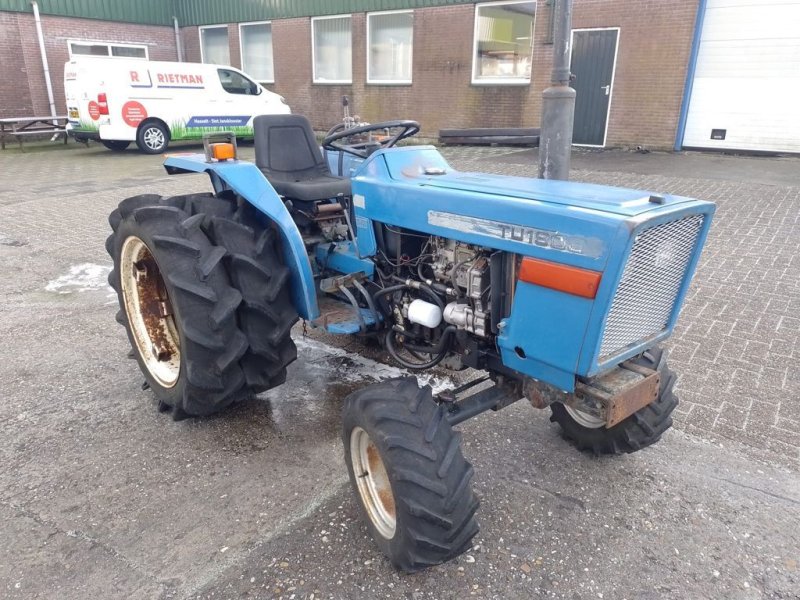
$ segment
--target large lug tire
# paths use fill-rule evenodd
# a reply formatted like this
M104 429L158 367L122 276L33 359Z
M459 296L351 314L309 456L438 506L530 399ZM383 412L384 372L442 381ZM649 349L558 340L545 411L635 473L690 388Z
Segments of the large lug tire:
M146 154L159 154L165 151L170 141L170 134L168 129L161 123L157 121L147 121L138 127L136 142L140 151Z
M256 393L271 389L286 381L286 366L297 358L297 349L291 337L291 328L299 319L291 299L289 282L290 274L281 257L277 230L247 203L238 204L234 195L219 197L209 194L194 194L166 199L166 203L177 206L191 215L205 215L201 227L214 244L227 250L224 260L232 285L241 293L242 301L237 311L239 327L248 339L248 350L240 361L249 387Z
M446 419L446 409L435 402L429 385L420 389L414 376L377 383L346 397L343 412L343 442L348 472L362 513L373 538L394 566L402 571L414 572L446 561L466 551L479 528L473 516L480 504L471 489L472 466L464 459L460 447L461 435L452 430Z
M596 455L610 455L636 452L659 441L664 432L672 426L672 413L679 403L673 389L677 377L667 366L666 353L662 348L656 347L635 358L633 362L649 368L658 370L660 374L660 387L659 394L655 401L641 409L613 427L606 429L603 422L588 414L571 409L560 403L551 404L551 421L560 424L564 438L573 442L580 450L592 452Z
M246 374L251 362L247 357L254 352L241 323L242 292L233 284L226 248L216 244L207 231L209 215L185 209L195 207L194 197L204 201L208 195L187 196L163 199L152 194L125 199L109 218L113 231L105 245L115 264L108 281L117 292L121 309L116 318L126 329L136 358L147 381L163 408L172 408L175 419L191 415L202 416L214 413L237 401L282 381L275 373L285 373L285 367L293 358L280 355L269 365L259 364L270 374L261 376L271 385L252 385L253 377ZM276 307L278 301L288 301L288 297L277 297L269 307L278 315L294 314L291 306ZM131 270L141 270L143 261L147 277L131 275ZM291 328L296 316L281 324L281 331Z
M108 149L115 152L121 152L128 148L130 141L120 140L101 140L101 143Z

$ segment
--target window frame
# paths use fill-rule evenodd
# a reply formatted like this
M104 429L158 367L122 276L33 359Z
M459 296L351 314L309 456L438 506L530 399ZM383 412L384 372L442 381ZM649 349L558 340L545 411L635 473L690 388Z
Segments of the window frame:
M216 68L217 78L224 92L233 96L239 96L254 97L262 94L263 87L254 79L249 77L243 72L231 66L227 67L220 65L212 65ZM222 81L221 71L227 71L242 78L247 82L253 85L258 92L254 94L248 94L232 92L226 89Z
M366 12L366 84L371 85L404 86L404 85L413 85L414 32L414 26L413 19L414 9L403 9L399 10ZM371 31L370 20L371 16L377 15L400 14L407 13L412 15L412 39L410 56L411 68L411 77L407 80L402 80L370 79L370 65Z
M312 69L312 83L323 85L332 85L353 84L353 65L352 50L353 46L352 31L352 14L348 13L349 14L330 15L311 17L311 35ZM318 80L316 72L316 58L315 35L315 22L322 20L342 19L349 18L350 24L351 73L350 79L332 80Z
M272 28L273 20L267 20L265 21L260 21L239 23L238 26L239 41L240 61L240 69L243 73L247 73L244 62L244 54L242 28L243 26L260 25L270 25L270 43L272 47L272 80L258 80L253 77L253 81L260 84L275 84L275 70L274 47L274 41L272 36L273 32Z
M213 64L211 63L206 63L205 60L203 45L203 36L202 31L209 29L225 29L228 40L229 63L230 63L230 38L227 24L223 24L221 25L206 25L198 27L198 38L200 50L200 56L202 64ZM222 66L233 66L229 64L228 65L219 65Z
M488 85L513 86L529 86L533 79L533 47L535 34L536 20L538 13L538 4L537 0L496 0L494 1L476 3L474 15L473 42L471 74L471 84L482 86ZM498 6L518 4L527 4L532 4L535 6L531 45L531 72L530 76L527 80L516 77L500 77L492 78L480 77L476 75L476 63L478 56L478 35L479 11L480 7L489 6Z
M69 58L82 57L86 56L100 58L128 59L139 60L149 60L149 50L147 44L123 43L96 40L74 39L71 38L67 40ZM72 48L72 44L96 46L106 46L108 53L104 56L99 55L73 54ZM145 57L114 56L111 52L112 47L144 49Z

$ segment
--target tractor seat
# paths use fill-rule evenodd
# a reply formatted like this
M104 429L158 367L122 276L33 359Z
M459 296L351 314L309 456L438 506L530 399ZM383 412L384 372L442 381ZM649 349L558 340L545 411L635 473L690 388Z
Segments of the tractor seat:
M261 170L278 194L288 199L310 202L351 195L351 180L333 176L321 153L309 121L304 115L262 115L254 118L254 142L257 167Z

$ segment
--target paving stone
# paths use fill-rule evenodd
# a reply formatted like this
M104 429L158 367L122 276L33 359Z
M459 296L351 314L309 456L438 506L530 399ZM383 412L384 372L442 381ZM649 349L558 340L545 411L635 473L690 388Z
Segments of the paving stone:
M800 265L797 240L800 229L800 176L796 185L735 180L735 174L725 179L705 179L699 173L628 173L624 154L620 157L617 170L597 170L590 166L592 154L576 153L572 180L638 188L717 201L718 211L674 335L670 341L671 363L679 376L680 410L676 415L676 426L690 432L708 436L742 438L797 461L800 448L795 431L800 420L800 370L795 366L800 356ZM50 279L78 260L109 264L101 243L108 231L106 216L122 197L142 193L176 194L210 190L206 177L165 177L160 158L144 156L134 151L113 154L95 149L3 155L3 169L14 174L16 185L0 190L0 248L5 253L23 250L52 258L46 265L9 273L4 285L9 293L35 287L42 278ZM531 176L537 169L528 152L507 148L447 148L441 150L451 165L460 170ZM253 159L252 146L242 148L243 157Z

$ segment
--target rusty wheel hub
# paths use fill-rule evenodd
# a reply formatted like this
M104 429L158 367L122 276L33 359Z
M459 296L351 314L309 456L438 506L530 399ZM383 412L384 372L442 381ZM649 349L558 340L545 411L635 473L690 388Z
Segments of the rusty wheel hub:
M358 489L362 502L371 521L380 535L387 539L393 539L396 529L396 510L394 497L387 471L377 448L365 430L356 426L351 433L350 442L350 453L354 472Z
M568 414L579 424L586 428L593 429L604 427L606 423L605 419L602 418L581 410L577 409L565 404L565 408Z
M180 372L180 345L178 332L172 309L159 268L149 248L139 237L131 236L126 239L121 250L120 267L120 277L122 293L130 328L139 354L149 374L163 387L170 388L177 382Z

